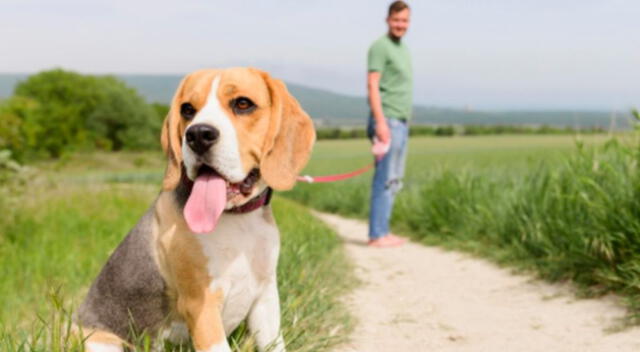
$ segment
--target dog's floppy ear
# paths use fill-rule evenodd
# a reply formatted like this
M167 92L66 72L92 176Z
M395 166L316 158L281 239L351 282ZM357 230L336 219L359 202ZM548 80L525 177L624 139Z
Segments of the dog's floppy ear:
M262 177L269 186L277 190L284 190L291 189L295 184L297 175L304 167L309 159L316 135L312 120L302 109L296 99L290 94L282 81L272 78L266 72L261 72L269 90L271 98L271 113L268 132L265 139L260 166L260 170Z
M163 190L168 191L176 188L181 178L181 165L182 161L181 138L182 133L181 128L181 124L180 107L183 87L187 78L185 77L180 84L173 98L169 112L163 124L161 135L161 142L163 150L167 156L168 161L163 182Z

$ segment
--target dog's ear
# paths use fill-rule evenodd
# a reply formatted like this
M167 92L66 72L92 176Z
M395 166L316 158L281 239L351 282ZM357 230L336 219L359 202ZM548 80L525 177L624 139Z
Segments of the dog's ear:
M174 96L167 116L163 124L161 135L161 142L164 153L167 155L167 165L163 182L163 190L168 191L176 188L181 178L182 151L181 146L182 127L180 112L180 107L183 90L187 77L185 77L180 84Z
M273 78L264 72L260 72L266 82L271 98L271 113L268 131L265 138L260 165L260 170L262 177L269 186L277 190L289 190L296 184L296 178L309 159L316 136L312 120L302 109L296 99L290 94L282 81Z

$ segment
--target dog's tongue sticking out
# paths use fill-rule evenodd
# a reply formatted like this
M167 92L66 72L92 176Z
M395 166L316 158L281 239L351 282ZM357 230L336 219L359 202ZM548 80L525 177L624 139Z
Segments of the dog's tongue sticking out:
M184 217L189 227L193 232L201 234L211 232L214 230L220 216L224 210L227 200L226 182L219 175L211 173L205 173L197 177L195 181L190 195L184 208Z

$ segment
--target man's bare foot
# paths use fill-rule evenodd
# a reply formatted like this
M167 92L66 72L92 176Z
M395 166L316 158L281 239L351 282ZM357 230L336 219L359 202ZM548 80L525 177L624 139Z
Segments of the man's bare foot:
M400 242L403 244L408 241L407 240L407 239L403 237L398 236L392 233L388 233L386 237L390 237L390 238Z
M406 240L394 235L385 235L385 236L372 240L369 241L368 245L372 247L383 248L395 247L403 245L406 241Z

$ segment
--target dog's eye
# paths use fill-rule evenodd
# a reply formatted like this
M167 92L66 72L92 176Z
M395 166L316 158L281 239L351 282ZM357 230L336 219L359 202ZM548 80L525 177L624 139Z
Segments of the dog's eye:
M249 99L245 97L240 97L235 99L231 102L231 104L232 108L235 114L247 114L252 112L256 107L256 105Z
M196 113L196 109L189 103L183 103L180 108L180 113L182 117L188 120L192 120Z

